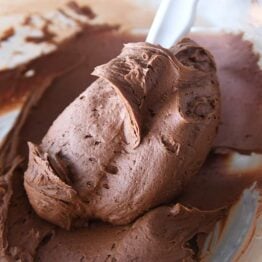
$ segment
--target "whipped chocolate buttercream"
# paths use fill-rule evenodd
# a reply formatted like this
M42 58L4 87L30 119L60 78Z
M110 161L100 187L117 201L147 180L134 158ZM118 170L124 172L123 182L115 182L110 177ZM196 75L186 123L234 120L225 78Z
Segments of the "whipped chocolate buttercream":
M172 53L159 47L143 43L130 44L126 45L119 56L103 66L96 67L94 74L100 77L68 106L54 122L39 146L29 144L29 165L25 175L24 184L31 204L39 216L68 230L74 222L79 223L79 220L98 219L116 224L127 224L150 208L169 201L179 194L186 183L201 167L215 137L219 115L219 95L214 63L210 54L189 39L185 39L174 48Z
M148 212L133 223L127 225L117 226L100 222L91 222L87 225L80 223L81 228L73 228L69 231L46 222L35 213L28 201L23 185L23 176L27 162L28 152L26 141L30 141L39 145L52 122L74 98L95 80L90 74L95 65L104 63L118 54L124 42L143 41L143 37L137 38L103 26L97 31L91 26L82 29L82 33L73 37L50 56L43 56L35 61L24 66L24 70L35 69L36 74L24 83L23 71L8 72L10 77L4 79L0 73L1 88L8 87L11 80L14 90L23 85L28 88L30 95L22 112L0 151L0 192L3 200L0 204L0 261L93 261L113 261L117 259L127 261L134 259L141 261L180 261L184 259L198 261L206 234L226 211L220 207L228 207L237 200L243 189L256 181L260 181L261 170L253 174L242 171L238 173L228 172L230 156L222 157L215 155L208 159L198 175L192 177L180 197L171 200L187 206L197 207L203 210L214 210L209 212L201 211L195 208L187 208L181 204L159 207ZM206 35L200 37L195 35L193 37L209 48L215 55L219 74L220 82L226 83L228 77L226 68L230 66L230 77L237 80L241 78L243 66L247 56L254 57L249 45L236 35L221 34L221 37ZM256 143L255 136L245 140L243 134L247 131L256 132L254 128L250 129L251 117L246 117L247 123L233 132L227 132L223 127L221 135L227 137L227 142L223 146L229 145L230 141L236 141L235 147L252 151ZM238 104L227 99L222 101L227 103L223 115L232 117ZM238 60L227 58L237 46L243 46L245 52L238 53ZM258 92L258 88L250 90L246 84L241 86L241 92ZM69 54L73 62L62 63L63 59ZM232 86L222 84L222 95ZM250 95L246 96L253 106L258 106ZM15 160L17 155L21 155L26 161ZM57 165L56 170L63 170L63 165ZM224 41L229 43L225 49ZM232 80L233 85L238 81ZM59 64L63 66L61 71ZM142 132L142 144L144 137ZM187 63L186 58L183 63Z

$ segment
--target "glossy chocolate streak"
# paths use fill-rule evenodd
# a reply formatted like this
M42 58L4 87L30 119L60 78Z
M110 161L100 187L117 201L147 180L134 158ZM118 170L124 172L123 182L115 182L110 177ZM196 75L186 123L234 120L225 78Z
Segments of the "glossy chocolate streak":
M104 48L103 41L104 33L107 37L108 32L112 32L113 36L117 27L103 26L93 26L92 28L85 26L80 34L78 32L76 36L61 43L56 51L48 55L43 56L23 65L18 66L14 69L6 70L0 72L0 112L25 101L32 91L37 89L41 89L42 85L46 85L45 81L49 80L50 81L48 85L57 77L62 74L81 64L82 65L87 62L86 51L81 50L84 44L79 41L83 40L86 45L86 48L90 48L89 52L94 48L90 42L85 42L87 37L90 41L94 40L101 39L101 44L96 47L97 52ZM97 62L101 59L100 56L104 57L105 61L113 57L113 53L118 54L112 45L112 53L98 55ZM119 41L124 41L125 35L115 37L118 38L113 40L113 43ZM92 67L92 57L91 59L89 67ZM30 71L32 72L32 76L27 76ZM120 44L117 50L120 50ZM97 65L95 62L93 66ZM108 38L109 42L111 37Z

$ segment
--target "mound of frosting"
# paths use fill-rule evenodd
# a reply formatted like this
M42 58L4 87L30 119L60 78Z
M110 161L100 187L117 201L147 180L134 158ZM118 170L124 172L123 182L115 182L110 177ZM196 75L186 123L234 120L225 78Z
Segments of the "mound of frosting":
M215 64L209 52L188 39L184 39L170 50L145 43L126 44L120 55L106 64L95 68L94 75L100 77L90 86L59 115L39 145L29 144L29 165L24 177L24 184L30 203L39 216L61 227L68 229L74 224L80 225L91 219L99 219L115 224L127 224L151 208L170 201L179 194L189 179L199 170L209 151L216 133L219 119L219 95Z

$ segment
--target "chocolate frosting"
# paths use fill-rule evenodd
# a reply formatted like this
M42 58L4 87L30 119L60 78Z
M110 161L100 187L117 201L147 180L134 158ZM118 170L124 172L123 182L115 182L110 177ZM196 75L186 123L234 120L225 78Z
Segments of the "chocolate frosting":
M208 233L216 221L223 218L226 210L220 209L221 210L203 212L197 209L189 209L182 205L177 204L170 206L162 206L154 209L148 212L134 223L126 226L114 226L100 223L93 224L87 228L74 230L69 232L61 229L57 230L56 234L51 234L50 238L47 244L43 244L39 250L37 260L42 261L50 260L53 261L88 261L92 260L101 261L183 261L194 261L198 259L198 245L201 241L201 238Z
M53 121L59 114L95 78L89 75L95 65L104 63L118 54L123 42L137 41L138 38L109 29L94 31L92 27L82 31L81 35L73 38L63 47L59 46L59 56L55 53L51 56L44 56L27 65L28 68L36 68L36 75L29 80L26 84L31 94L15 126L0 151L1 181L4 203L1 201L0 246L0 260L7 261L19 260L24 261L106 261L117 257L126 261L128 257L132 258L149 257L154 261L153 255L157 256L159 261L181 261L184 253L188 260L200 260L198 256L201 251L206 234L221 217L225 211L213 209L229 206L237 200L243 189L249 186L255 181L260 181L261 166L251 174L243 170L234 172L229 171L231 155L223 156L214 155L207 159L199 174L192 178L176 202L183 203L177 207L162 206L147 213L133 223L122 226L118 226L97 222L91 222L85 227L77 229L65 230L46 222L33 212L23 188L23 177L25 162L14 164L15 156L20 155L26 160L28 155L26 141L32 141L38 145ZM235 64L236 60L227 60L232 49L225 49L223 42L229 39L236 44L228 46L233 48L239 41L243 42L238 35L223 35L219 36L193 36L210 47L217 58L220 82L225 83L227 77L226 64L230 61L231 76L240 79L238 68L239 63ZM56 76L55 82L52 78L39 85L39 80L44 79L57 72L57 65L73 51L83 55L75 57L67 66L72 69L64 71L60 77ZM17 85L23 82L23 75L15 74L10 74L10 79L5 81L3 87L12 81ZM241 146L244 131L248 130L254 132L248 128L250 124L244 127L236 138L237 147ZM236 112L236 103L231 103L227 100L227 115ZM164 219L171 209L180 209L179 213L172 214L170 220ZM234 132L225 133L225 128L221 136L226 136L233 141L236 137ZM251 140L245 141L247 146L253 149L255 135ZM148 224L148 215L153 213L157 220L153 219ZM192 206L204 210L212 210L212 212L206 212L191 208L184 207ZM226 93L230 85L222 85L222 92ZM237 56L241 61L245 61L243 56ZM133 247L127 247L126 243L132 243ZM129 230L135 223L135 230ZM253 56L252 51L248 49L249 55ZM249 46L244 42L246 51ZM133 239L139 238L138 244ZM129 233L132 237L129 242ZM152 249L150 243L155 246Z
M25 188L31 204L39 216L61 227L68 229L74 224L82 224L91 219L99 219L115 224L128 224L148 209L171 200L180 193L187 181L198 171L210 149L217 130L219 115L219 94L214 61L207 51L188 39L184 39L171 52L160 47L144 43L127 44L120 55L106 64L96 68L94 74L100 77L92 84L60 114L48 131L39 146L29 143L29 163L24 179Z
M230 164L232 155L224 156L213 155L208 158L198 174L192 177L180 196L170 201L181 204L162 205L146 212L129 225L116 225L91 221L87 225L88 218L84 217L84 221L74 220L74 227L69 230L65 230L40 218L33 210L26 195L23 184L24 173L28 155L26 141L33 141L30 146L38 164L38 170L51 165L51 172L46 174L63 186L62 198L71 198L75 205L79 196L75 186L68 178L73 176L58 154L54 159L40 146L33 145L40 143L51 124L69 103L73 101L96 77L89 75L95 66L106 62L119 54L123 42L143 41L143 36L137 38L106 26L96 27L92 26L83 28L80 34L57 46L57 50L51 55L45 55L25 65L23 70L7 71L8 77L0 73L1 91L1 99L10 85L17 95L17 90L26 88L30 96L12 131L9 135L0 151L0 192L1 196L0 207L0 261L113 261L117 260L160 261L202 260L201 250L207 233L211 231L215 223L225 214L226 210L221 208L236 202L243 189L258 181L261 187L260 168L251 173L244 171L231 171ZM261 72L256 66L256 57L252 51L250 43L243 41L241 36L224 34L211 36L194 34L193 38L212 51L216 60L222 95L222 114L219 143L214 145L252 151L260 146L257 142L260 135L258 126L260 122L253 121L254 111L260 105L254 97L259 94L259 76ZM133 128L124 130L130 135L127 150L139 150L152 127L147 128L148 118L133 101L131 96L123 97L111 83L115 97L121 102L121 110L125 111L125 120L131 128L130 119L137 119L137 125L140 129L140 140L137 146L137 136ZM209 60L202 56L202 63L195 63L196 57L200 58L202 48L183 40L183 45L171 50L178 60L187 67L194 68L204 72ZM23 72L33 68L35 75L25 80ZM133 116L126 106L125 98L138 114ZM154 119L159 115L150 109L150 114ZM66 212L71 211L71 205L64 205ZM142 110L147 110L147 105L143 99ZM241 104L248 102L250 106L245 109ZM110 81L101 75L100 81ZM20 154L25 161L15 158ZM234 120L242 125L234 126ZM225 225L222 219L220 231ZM119 90L125 88L120 82ZM110 171L116 172L112 164ZM232 99L236 93L239 99ZM155 188L161 179L157 178ZM196 207L202 210L210 210L210 212L200 211ZM107 67L106 73L113 68ZM232 95L227 95L233 88ZM181 112L184 118L189 117ZM106 203L111 205L110 198ZM257 77L251 80L253 74ZM249 84L253 80L251 89ZM241 48L242 52L236 52Z

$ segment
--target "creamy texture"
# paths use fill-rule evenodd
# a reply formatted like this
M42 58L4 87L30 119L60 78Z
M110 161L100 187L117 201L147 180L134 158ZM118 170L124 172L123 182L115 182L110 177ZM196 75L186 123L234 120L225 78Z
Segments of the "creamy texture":
M184 260L191 261L197 259L200 252L197 251L198 243L211 229L215 221L224 217L225 213L224 209L210 212L205 212L194 209L189 209L179 204L172 206L163 206L150 211L131 225L125 226L114 226L106 224L92 224L89 229L79 229L71 231L70 233L63 230L58 230L55 237L52 235L50 241L40 249L37 259L44 261L51 259L51 261L88 261L92 260L103 261L178 261ZM88 248L86 243L93 243L88 245ZM73 236L74 242L71 241Z
M5 214L1 219L1 242L0 259L10 261L17 259L24 261L32 261L34 257L40 242L48 236L54 227L40 219L33 211L28 202L23 186L23 174L26 163L23 161L18 167L14 168L14 160L17 155L27 158L28 152L26 141L40 141L43 136L52 122L65 106L84 89L86 88L87 83L91 83L95 78L89 75L97 64L104 63L118 54L124 42L136 41L141 38L135 36L131 36L125 33L121 33L113 27L106 26L88 26L82 29L81 34L76 34L70 39L58 46L58 50L50 55L44 56L23 66L23 70L17 69L13 71L8 71L1 74L1 97L5 97L5 90L7 90L7 98L9 92L6 87L10 86L16 90L25 90L21 95L30 94L14 127L1 147L0 156L0 170L4 183L3 192L5 200L4 205L1 204L1 214ZM32 68L37 73L30 80L24 77L23 72ZM63 75L63 77L57 79L58 75ZM46 107L50 110L46 115ZM71 87L65 91L66 86ZM44 93L45 99L41 99ZM7 179L7 173L10 178L11 179Z
M219 95L214 63L209 53L187 38L172 49L174 56L166 50L152 45L141 43L126 45L119 56L108 63L95 69L94 74L101 77L72 102L55 121L47 133L39 148L29 143L29 167L25 174L25 187L31 204L39 216L68 230L73 223L85 222L89 219L99 219L116 224L127 224L150 208L169 201L179 194L186 183L200 168L211 146L217 130L219 115Z
M5 200L1 207L1 214L4 214L1 221L1 241L0 256L3 261L21 260L28 261L38 260L43 261L59 261L78 260L87 261L93 259L104 262L111 254L115 242L123 243L117 248L117 256L122 258L126 253L122 248L125 242L129 242L129 233L122 235L132 224L125 226L114 226L102 223L91 222L88 226L77 229L66 231L44 221L33 211L29 203L23 187L23 174L27 161L16 163L14 161L15 156L20 155L27 160L28 151L26 141L32 141L39 144L41 139L47 131L52 122L63 109L71 101L95 79L90 74L95 65L104 63L115 56L120 51L123 42L137 41L137 37L124 34L108 27L100 27L96 31L91 27L83 30L82 34L74 37L61 46L52 56L45 56L24 66L33 69L37 68L36 75L27 82L27 89L33 91L28 99L16 124L1 148L0 155L1 172L3 180L1 191ZM202 211L187 209L180 206L175 208L181 210L175 214L171 214L175 221L182 215L189 219L181 219L176 230L170 233L172 238L176 238L179 244L172 251L175 259L185 254L194 258L197 253L194 246L187 246L187 239L191 243L190 238L210 230L217 220L224 214L224 209L206 213ZM158 235L150 233L160 229L153 226L160 225L162 220L158 220L158 224L152 223L152 230L147 232L144 228L147 222L142 218L136 225L138 232L145 231L139 243L143 242L144 237L148 237L157 242ZM4 86L12 80L15 86L19 87L25 85L23 74L16 73L3 81ZM183 236L178 238L177 234L182 234L179 230L183 224L188 227L192 211L198 217L200 224L192 224L192 231L183 231ZM75 58L66 66L60 63L72 51L82 54L82 59ZM164 256L166 251L165 247L159 245L159 249L154 251L157 256ZM163 212L169 213L170 207L163 207L152 212L159 215ZM130 251L130 256L137 254L140 247L136 245L134 250ZM45 71L50 60L53 68L52 73ZM60 77L53 77L58 68ZM166 229L164 227L161 235L165 236ZM47 79L38 85L40 79ZM207 227L199 226L207 223ZM123 235L125 241L120 241ZM60 65L65 66L62 71ZM45 114L48 107L49 113ZM210 220L210 224L205 222Z
M180 204L160 207L148 212L135 222L125 226L115 226L97 222L90 222L88 226L68 231L47 223L32 210L23 188L23 175L27 161L14 160L18 154L27 159L28 152L26 141L30 141L39 144L52 122L76 96L95 80L89 75L95 66L106 62L116 56L121 50L123 42L142 40L144 38L138 38L121 33L108 27L93 31L93 27L83 29L82 34L72 38L51 56L45 56L23 67L30 69L37 67L36 74L30 81L24 82L23 71L10 72L9 77L3 80L1 87L6 86L11 82L14 89L25 86L32 92L22 113L0 152L0 167L1 171L0 191L3 201L0 202L0 261L19 261L88 261L92 260L101 261L114 261L113 257L125 260L132 258L155 261L155 257L160 261L180 261L183 257L189 260L197 260L206 235L225 212L224 208L207 213L196 209L186 208ZM204 210L210 210L230 205L237 200L241 191L255 181L261 181L261 171L233 173L228 171L230 157L213 155L206 162L200 173L194 177L178 199L183 205L197 207ZM237 88L237 81L233 80L231 84L227 84L228 74L234 79L243 79L241 93L245 89L245 94L258 93L258 88L251 89L241 76L248 56L252 62L252 68L256 68L254 56L247 42L243 42L239 36L222 34L221 36L192 36L208 48L215 54L223 97L227 90L233 86ZM246 131L255 133L256 129L250 127L253 121L249 114L251 110L244 119L248 122L233 133L225 133L225 129L220 129L220 135L228 138L224 146L234 140L236 149L243 149L243 141L246 150L254 150L255 136L242 140ZM226 111L222 109L224 116L232 116L238 104L227 99L222 101L222 105L226 102ZM237 60L227 58L234 53L236 46L242 46L245 52L238 53ZM245 95L245 99L251 102L253 107L259 104L249 95ZM61 62L71 54L72 60L65 65ZM59 74L54 75L60 62L63 67ZM46 71L52 65L52 72ZM225 48L224 41L230 44ZM46 77L47 81L39 82ZM80 54L74 58L75 53ZM230 72L225 68L231 68ZM256 73L260 72L257 68Z

